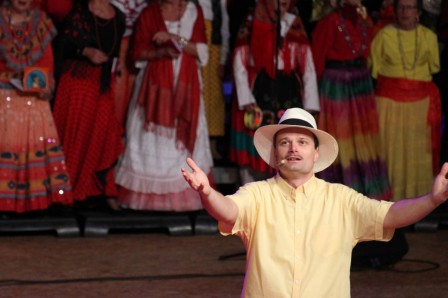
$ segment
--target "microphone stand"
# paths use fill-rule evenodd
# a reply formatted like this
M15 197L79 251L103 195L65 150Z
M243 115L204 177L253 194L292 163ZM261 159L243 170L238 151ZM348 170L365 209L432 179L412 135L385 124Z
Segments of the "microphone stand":
M281 31L281 21L280 4L280 0L277 0L276 19L276 42L275 61L275 76L277 75L278 65L278 58L279 50L282 46Z

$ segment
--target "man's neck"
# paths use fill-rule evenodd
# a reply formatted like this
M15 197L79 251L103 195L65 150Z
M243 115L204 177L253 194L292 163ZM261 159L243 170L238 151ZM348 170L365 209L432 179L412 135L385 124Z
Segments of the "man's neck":
M315 175L312 173L305 175L289 175L280 172L279 175L290 185L295 188L297 188L303 185L308 181Z

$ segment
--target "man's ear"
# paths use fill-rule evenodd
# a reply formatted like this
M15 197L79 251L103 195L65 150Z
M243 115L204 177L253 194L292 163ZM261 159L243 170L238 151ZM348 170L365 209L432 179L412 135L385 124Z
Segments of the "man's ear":
M315 149L314 161L315 163L318 159L319 155L319 147Z

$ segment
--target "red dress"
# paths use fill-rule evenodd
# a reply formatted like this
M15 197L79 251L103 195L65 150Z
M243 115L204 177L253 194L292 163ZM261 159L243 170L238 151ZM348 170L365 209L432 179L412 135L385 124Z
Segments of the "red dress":
M83 200L90 196L104 195L112 197L117 195L117 190L114 180L114 166L123 148L121 137L122 133L122 128L116 117L113 93L114 87L111 72L113 58L118 55L121 37L124 31L124 16L115 8L115 17L109 20L104 20L94 16L88 9L87 5L79 5L68 15L61 40L64 45L63 51L65 58L56 96L54 111L55 122L63 145L66 150L67 165L73 186L74 200ZM109 61L99 65L94 65L79 54L85 46L99 48L109 55Z

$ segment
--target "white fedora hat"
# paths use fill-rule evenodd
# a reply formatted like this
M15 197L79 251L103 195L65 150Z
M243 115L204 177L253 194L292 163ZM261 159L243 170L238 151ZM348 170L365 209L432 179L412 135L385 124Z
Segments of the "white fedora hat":
M295 127L303 128L313 133L318 139L319 156L314 165L314 171L315 173L323 170L332 164L338 155L338 145L336 140L330 134L318 129L314 118L311 114L304 110L299 108L290 108L285 111L278 124L266 125L257 129L254 135L254 144L258 153L263 160L273 168L277 167L278 163L274 155L274 148L273 143L275 134L279 131L286 128Z

